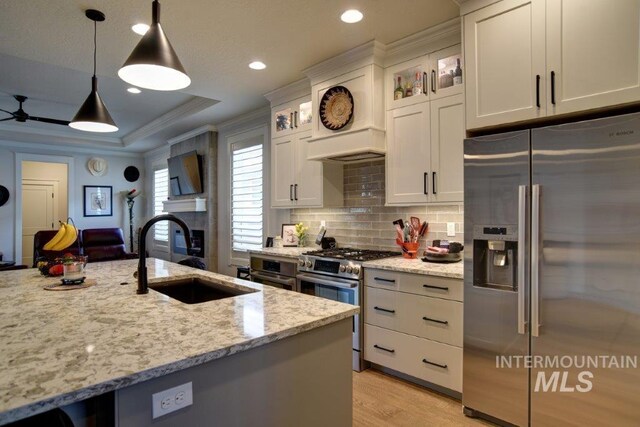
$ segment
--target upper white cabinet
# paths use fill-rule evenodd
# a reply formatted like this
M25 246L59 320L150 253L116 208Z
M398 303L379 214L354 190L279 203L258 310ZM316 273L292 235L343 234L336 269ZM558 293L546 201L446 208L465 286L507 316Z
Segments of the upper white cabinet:
M463 151L464 129L464 108L463 95L460 94L391 110L387 112L387 140L388 150L386 158L386 201L388 205L417 205L433 202L463 202Z
M312 107L311 96L307 95L292 101L272 107L272 114L271 133L273 138L304 131L311 129L312 118L313 114Z
M464 46L466 69L466 124L468 129L484 127L640 101L640 3L636 0L503 0L464 16Z
M463 83L463 73L464 65L462 61L461 46L458 45L444 49L385 68L385 89L386 109L389 110L419 103L428 100L436 99L462 93Z

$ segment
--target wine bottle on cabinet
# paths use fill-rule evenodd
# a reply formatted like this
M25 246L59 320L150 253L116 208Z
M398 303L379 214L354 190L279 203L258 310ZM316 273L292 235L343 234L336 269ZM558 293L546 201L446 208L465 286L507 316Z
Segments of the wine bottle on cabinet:
M398 100L403 98L404 96L404 91L401 82L401 76L398 76L397 79L397 84L394 93L394 100Z
M423 88L421 74L420 72L416 72L415 79L413 85L413 95L419 95L423 93Z
M460 64L460 58L457 58L457 64L455 69L454 74L453 84L456 85L462 84L462 70Z
M412 84L409 82L407 82L404 94L405 97L410 97L413 95L412 88Z

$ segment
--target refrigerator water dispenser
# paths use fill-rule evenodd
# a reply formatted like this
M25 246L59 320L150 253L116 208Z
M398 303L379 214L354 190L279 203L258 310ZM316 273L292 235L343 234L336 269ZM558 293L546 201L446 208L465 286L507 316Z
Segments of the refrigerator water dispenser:
M518 245L514 227L508 226L492 226L490 227L476 227L473 243L474 277L473 286L517 292L517 267Z

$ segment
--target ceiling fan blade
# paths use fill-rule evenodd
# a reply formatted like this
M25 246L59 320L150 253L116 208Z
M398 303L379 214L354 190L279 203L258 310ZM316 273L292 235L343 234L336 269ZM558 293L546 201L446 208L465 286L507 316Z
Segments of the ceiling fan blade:
M0 111L4 112L8 114L13 115L13 112L8 111L3 109L0 109Z
M8 117L10 118L0 119L0 122L11 120L14 120L14 117Z
M65 126L69 125L70 122L68 121L55 119L32 116L28 116L28 120L32 120L41 122L46 123L56 124Z

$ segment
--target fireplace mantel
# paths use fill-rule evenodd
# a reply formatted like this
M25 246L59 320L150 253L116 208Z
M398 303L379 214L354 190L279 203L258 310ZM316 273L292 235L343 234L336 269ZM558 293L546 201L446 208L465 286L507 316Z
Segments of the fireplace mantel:
M183 199L171 200L163 201L163 207L165 212L173 213L176 212L206 212L206 198L189 198Z

